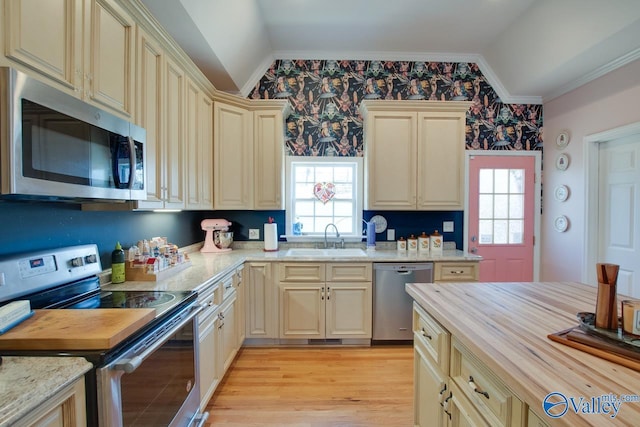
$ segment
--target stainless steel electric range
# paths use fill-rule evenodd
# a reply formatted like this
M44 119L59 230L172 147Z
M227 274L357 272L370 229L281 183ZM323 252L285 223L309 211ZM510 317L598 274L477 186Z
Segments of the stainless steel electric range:
M69 350L64 349L29 351L1 350L4 355L33 355L83 356L95 366L85 377L87 396L87 419L89 425L110 426L188 426L203 425L208 415L199 413L198 356L198 324L196 316L201 309L196 304L197 295L193 292L101 290L99 276L102 271L97 245L82 245L13 255L0 259L0 306L12 301L29 299L32 309L152 308L156 310L154 319L112 348L105 350Z

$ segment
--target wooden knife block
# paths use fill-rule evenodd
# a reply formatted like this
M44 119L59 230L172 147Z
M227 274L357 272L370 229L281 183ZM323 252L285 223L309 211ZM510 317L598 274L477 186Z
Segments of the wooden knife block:
M595 326L599 328L608 329L618 329L617 296L617 278L619 269L619 265L598 263L596 267L598 279L598 285L597 300L595 314Z

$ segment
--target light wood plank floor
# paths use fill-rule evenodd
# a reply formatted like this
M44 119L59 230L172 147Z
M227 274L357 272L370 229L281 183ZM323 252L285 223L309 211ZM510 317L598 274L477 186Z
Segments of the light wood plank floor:
M308 427L343 426L387 426L396 427L411 426L413 419L413 351L411 346L382 346L367 348L242 348L224 380L218 387L207 408L210 414L208 426L216 427L229 426L285 426Z

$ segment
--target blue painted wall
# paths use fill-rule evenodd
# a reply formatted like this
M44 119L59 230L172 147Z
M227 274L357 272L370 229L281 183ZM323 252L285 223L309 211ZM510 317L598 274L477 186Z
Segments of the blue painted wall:
M156 236L166 236L169 241L181 247L202 241L205 233L200 228L201 220L207 218L223 218L232 221L235 241L247 241L250 228L259 228L263 240L263 225L272 216L278 225L278 235L285 234L285 211L213 211L166 213L144 212L96 212L82 211L79 205L53 202L0 202L0 256L22 252L73 245L94 243L98 245L103 269L111 266L110 254L118 240L126 249L139 240ZM387 219L388 227L396 229L396 237L407 237L411 234L418 235L423 231L430 233L437 229L441 231L443 221L454 221L454 233L443 233L445 241L455 241L458 248L462 247L463 215L462 211L446 212L413 212L365 211L363 216L366 221L376 214L382 215ZM386 232L376 235L378 241L386 241Z

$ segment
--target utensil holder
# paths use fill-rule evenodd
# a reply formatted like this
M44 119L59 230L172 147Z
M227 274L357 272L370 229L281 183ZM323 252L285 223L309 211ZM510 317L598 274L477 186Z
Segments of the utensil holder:
M619 269L619 265L598 263L596 267L598 279L598 288L595 315L595 326L599 328L610 329L618 329L617 296L617 278Z

